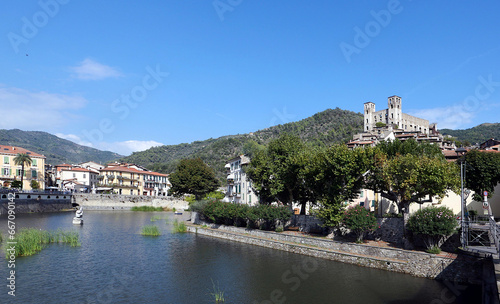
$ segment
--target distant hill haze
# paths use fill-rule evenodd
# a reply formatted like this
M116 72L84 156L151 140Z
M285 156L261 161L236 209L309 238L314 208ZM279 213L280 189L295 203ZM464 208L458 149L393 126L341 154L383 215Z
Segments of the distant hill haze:
M60 138L47 132L35 131L24 131L17 129L8 130L0 129L0 144L5 145L22 147L29 150L46 156L46 163L54 165L65 163L74 164L89 161L94 161L102 164L122 158L123 155L108 151L103 151L93 148L80 145L68 140Z

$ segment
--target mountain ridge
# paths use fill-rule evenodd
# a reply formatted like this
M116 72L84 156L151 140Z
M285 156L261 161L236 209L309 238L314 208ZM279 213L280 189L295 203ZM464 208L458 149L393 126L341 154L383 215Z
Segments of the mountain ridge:
M43 131L25 131L18 129L0 129L0 144L5 145L22 147L29 150L46 156L46 163L54 165L64 163L74 164L89 161L94 161L100 163L104 163L121 158L123 155L109 151L103 151L90 147L77 144L69 140L64 139Z

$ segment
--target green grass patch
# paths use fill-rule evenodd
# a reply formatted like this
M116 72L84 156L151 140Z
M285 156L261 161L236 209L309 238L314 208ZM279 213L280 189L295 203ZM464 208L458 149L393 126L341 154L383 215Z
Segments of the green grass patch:
M14 242L18 242L14 245L16 250L13 253L11 250L7 250L10 246L6 247L6 259L9 258L12 254L17 257L20 256L28 256L36 254L49 244L54 243L61 243L68 244L72 247L76 247L81 246L78 233L73 231L61 231L63 230L51 231L40 230L33 228L22 228L15 236Z
M150 211L148 212L155 211L163 211L165 210L161 207L143 206L135 206L131 208L131 211Z
M161 235L161 234L158 227L154 225L145 225L147 226L143 226L141 230L141 234L144 236L157 236Z
M151 217L150 221L153 222L154 222L161 219L161 217L156 215L152 217Z
M440 247L436 246L433 246L429 248L425 251L432 254L437 254L441 253L441 251Z
M173 233L183 233L187 232L187 228L184 222L183 221L179 222L178 220L175 220L173 224Z

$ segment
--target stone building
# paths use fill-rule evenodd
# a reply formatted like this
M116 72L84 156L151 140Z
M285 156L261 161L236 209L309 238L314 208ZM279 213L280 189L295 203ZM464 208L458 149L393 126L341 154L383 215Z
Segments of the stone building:
M378 126L389 125L396 129L400 129L407 132L418 132L424 134L429 134L430 130L430 125L428 120L415 117L402 112L402 102L401 97L395 95L388 97L388 108L377 112L375 108L375 103L371 102L364 103L364 132L369 132L374 130Z

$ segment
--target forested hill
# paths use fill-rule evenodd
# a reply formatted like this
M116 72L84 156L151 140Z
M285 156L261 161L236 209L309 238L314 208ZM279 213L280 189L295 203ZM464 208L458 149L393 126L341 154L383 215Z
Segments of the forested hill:
M145 151L136 152L129 156L121 159L121 161L143 165L152 170L167 173L172 172L180 159L198 157L214 168L218 177L222 179L225 171L224 166L227 160L240 154L250 152L256 147L266 144L285 132L299 136L305 141L313 145L327 145L346 142L350 140L354 134L362 131L363 123L363 118L362 114L337 108L323 111L303 120L275 126L247 134L226 136L220 138L181 144L156 147L151 148Z
M103 164L121 157L123 155L108 151L103 151L89 147L80 145L68 140L60 138L54 135L45 132L37 131L24 131L17 129L8 130L0 129L0 145L18 146L46 156L46 163L54 165L65 163L74 164L89 161L94 161Z
M459 130L443 129L439 132L444 135L450 135L454 137L458 140L462 142L468 142L473 145L475 144L479 144L491 138L500 139L500 123L483 123L483 124L467 129L463 130Z

